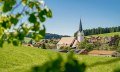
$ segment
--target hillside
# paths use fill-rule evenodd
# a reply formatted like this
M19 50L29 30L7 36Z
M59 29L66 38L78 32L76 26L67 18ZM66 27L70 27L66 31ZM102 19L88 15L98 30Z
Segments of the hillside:
M4 48L0 48L0 72L30 72L31 67L38 65L42 65L44 63L49 60L50 56L51 58L55 58L57 56L57 52L56 52L49 50L45 50L37 48L27 47L22 46L16 47L11 46L13 45L5 45ZM118 59L119 58L105 57L98 57L83 55L75 55L77 59L81 62L84 62L88 65L86 66L91 66L87 68L86 72L112 72L116 67L120 67L120 58ZM65 58L66 56L67 55L62 53L61 55Z
M52 38L56 39L60 39L62 37L70 37L67 35L61 35L49 33L46 33L45 39L52 39Z
M120 32L114 32L112 33L106 33L102 34L90 35L88 36L99 36L104 37L108 37L116 35L120 35Z
M62 35L50 33L46 33L45 35L45 39L52 39L52 38L56 39L60 39L62 37L70 37L67 35ZM28 38L32 37L33 32L29 32L27 36L25 37L30 37Z

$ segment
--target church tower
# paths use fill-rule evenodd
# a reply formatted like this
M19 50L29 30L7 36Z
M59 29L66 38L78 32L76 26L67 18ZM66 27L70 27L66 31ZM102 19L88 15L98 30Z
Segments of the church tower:
M78 42L80 42L84 41L84 32L83 31L81 19L80 18L79 30L77 32L77 38Z

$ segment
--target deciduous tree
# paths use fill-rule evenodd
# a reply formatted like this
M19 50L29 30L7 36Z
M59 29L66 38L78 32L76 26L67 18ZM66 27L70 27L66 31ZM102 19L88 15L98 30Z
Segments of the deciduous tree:
M35 41L39 41L42 37L43 39L45 35L45 26L42 27L42 23L46 21L47 18L51 18L52 17L52 13L50 9L44 4L44 1L40 0L0 0L0 9L1 7L0 11L1 15L0 16L0 46L1 48L5 40L9 43L13 43L15 45L19 45L23 41L25 36L30 32L28 31L32 31L33 33L32 37ZM3 36L8 36L6 37ZM24 21L21 21L22 20Z

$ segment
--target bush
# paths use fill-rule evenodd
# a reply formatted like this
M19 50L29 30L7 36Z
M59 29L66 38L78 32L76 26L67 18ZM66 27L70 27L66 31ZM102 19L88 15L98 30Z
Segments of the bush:
M71 51L67 57L67 61L63 61L65 60L59 55L58 56L56 59L52 60L49 61L44 64L45 65L40 66L36 66L32 68L33 70L33 72L85 72L86 67L87 66L83 63L80 64L77 59L76 60L73 56L73 52L72 54Z
M72 48L68 46L62 46L61 45L60 50L70 50Z
M80 42L78 45L79 50L80 49L84 49L91 50L95 47L94 46L92 43L88 43L84 41L85 42Z

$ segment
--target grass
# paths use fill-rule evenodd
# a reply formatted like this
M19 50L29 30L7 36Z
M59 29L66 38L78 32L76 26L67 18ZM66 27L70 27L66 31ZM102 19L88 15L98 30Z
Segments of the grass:
M30 72L31 68L32 67L37 65L41 65L47 61L48 61L50 57L52 58L56 58L57 56L57 52L56 52L49 50L45 50L37 48L31 47L25 47L23 46L15 47L11 45L6 44L3 48L0 48L0 72ZM118 67L120 67L120 58L104 57L98 57L83 55L75 55L77 59L81 62L84 62L88 67L86 71L87 72L113 72L114 69ZM61 55L65 58L67 54L62 53Z
M108 37L116 35L120 35L120 32L114 32L112 33L107 33L103 34L91 35L89 36L99 36L104 37Z

